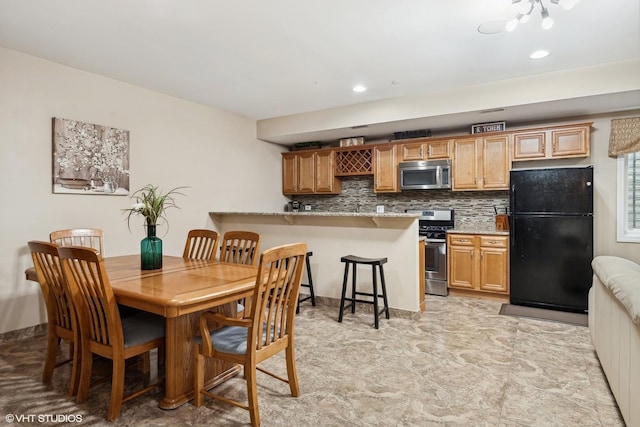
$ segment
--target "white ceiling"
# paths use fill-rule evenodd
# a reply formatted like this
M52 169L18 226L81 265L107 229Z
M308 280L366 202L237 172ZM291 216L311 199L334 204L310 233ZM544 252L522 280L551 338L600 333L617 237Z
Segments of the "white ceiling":
M531 20L511 33L479 34L479 25L502 23L516 15L517 6L506 0L139 0L0 0L0 46L181 98L243 115L258 120L398 97L442 91L455 88L640 58L640 0L583 0L569 11L543 0L556 24L548 31L541 30L539 9L532 16ZM607 112L640 104L626 93L622 108L613 97L605 97ZM542 47L553 52L547 59L536 61L528 60L528 54ZM357 94L350 90L356 83L367 85L369 91Z

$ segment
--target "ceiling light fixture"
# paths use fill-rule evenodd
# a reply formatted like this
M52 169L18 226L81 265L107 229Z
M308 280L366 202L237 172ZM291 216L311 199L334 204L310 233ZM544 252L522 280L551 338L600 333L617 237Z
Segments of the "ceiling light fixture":
M531 59L541 59L546 57L549 56L550 52L545 50L538 50L534 52L528 57Z
M527 22L536 5L539 5L541 10L542 24L542 28L546 30L552 27L554 22L549 13L548 7L547 9L541 0L512 0L512 4L521 3L519 10L515 17L506 24L505 29L510 32L515 30L518 24ZM551 4L560 5L567 10L572 8L580 0L550 0Z
M358 93L366 91L368 89L363 85L357 85L353 87L352 91Z

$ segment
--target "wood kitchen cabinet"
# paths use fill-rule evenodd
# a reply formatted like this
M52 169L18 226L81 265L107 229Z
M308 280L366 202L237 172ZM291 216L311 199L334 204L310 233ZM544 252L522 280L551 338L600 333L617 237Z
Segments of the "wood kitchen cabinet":
M509 158L509 134L503 134L495 136L455 138L453 142L452 191L486 190L508 190L510 165Z
M282 186L283 194L312 194L315 189L315 152L307 151L309 152L291 153L283 153L282 157L283 161L283 171L282 176L283 182Z
M284 195L309 194L336 194L341 192L341 181L334 176L335 156L335 151L305 151L300 153L292 152L282 154L282 163L283 167L282 176L282 190Z
M447 234L448 252L448 288L484 293L488 293L509 295L509 237L501 235L463 234Z
M529 130L513 133L513 152L512 157L513 161L583 157L588 157L590 154L590 131L591 123Z
M397 150L395 145L389 144L374 147L374 160L373 164L374 170L374 190L376 193L383 192L399 192L398 177L398 162L396 154Z
M342 190L342 183L340 179L335 176L335 151L316 151L315 168L315 194L339 194Z
M416 161L427 160L446 159L450 158L450 139L442 140L418 139L411 142L399 144L400 150L400 161Z

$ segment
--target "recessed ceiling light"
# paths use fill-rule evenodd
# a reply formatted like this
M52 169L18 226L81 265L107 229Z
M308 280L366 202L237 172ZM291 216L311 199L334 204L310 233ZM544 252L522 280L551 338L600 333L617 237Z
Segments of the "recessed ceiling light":
M368 89L363 85L357 85L352 88L353 92L357 92L357 93L366 91Z
M538 50L534 52L528 57L531 59L541 59L546 57L550 55L550 52L545 50Z

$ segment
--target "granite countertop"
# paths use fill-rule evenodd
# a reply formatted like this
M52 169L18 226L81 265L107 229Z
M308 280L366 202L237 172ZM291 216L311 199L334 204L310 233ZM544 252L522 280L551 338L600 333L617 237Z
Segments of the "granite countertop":
M416 218L420 216L419 214L407 213L394 213L390 212L386 213L366 212L331 212L309 211L303 211L301 212L209 212L210 215L244 215L267 216L288 216L311 217L353 217L376 218Z
M486 234L503 235L507 236L510 234L508 230L496 230L495 225L487 223L480 223L478 224L469 224L457 225L452 229L447 230L447 233L452 234Z

